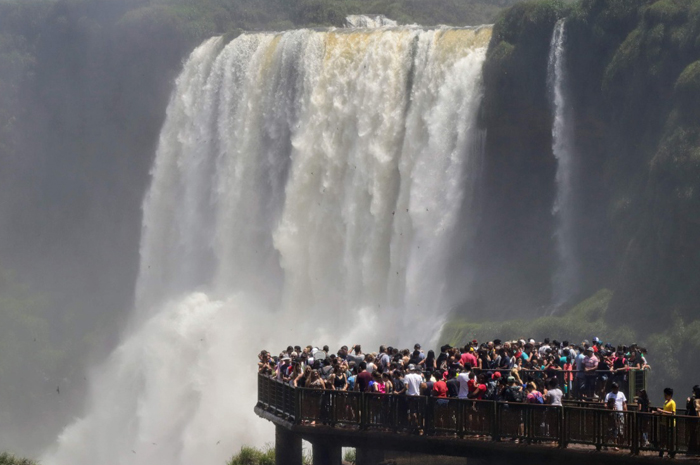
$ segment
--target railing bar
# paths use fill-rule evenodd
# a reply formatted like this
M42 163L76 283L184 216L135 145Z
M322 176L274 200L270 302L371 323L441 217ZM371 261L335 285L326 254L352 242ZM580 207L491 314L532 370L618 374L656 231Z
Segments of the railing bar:
M565 447L569 444L589 444L599 448L612 445L627 448L635 455L644 450L667 452L671 455L695 452L700 419L683 415L668 417L634 411L614 412L600 408L601 404L580 403L558 407L516 403L517 411L510 409L508 417L503 416L509 404L491 401L448 399L446 403L438 403L439 399L420 396L411 398L405 397L409 411L403 412L400 396L297 388L260 374L258 381L258 406L296 423L310 420L329 424L332 428L339 424L356 425L361 429L376 428L398 432L403 426L421 429L427 434L441 434L446 433L464 438L467 434L489 435L495 440L505 436L519 437L529 442L544 440L558 443L559 447ZM611 415L621 415L623 420L617 427L613 422L617 420ZM415 416L415 422L409 417L403 419L403 413ZM520 432L520 422L525 426ZM637 379L630 379L636 385Z

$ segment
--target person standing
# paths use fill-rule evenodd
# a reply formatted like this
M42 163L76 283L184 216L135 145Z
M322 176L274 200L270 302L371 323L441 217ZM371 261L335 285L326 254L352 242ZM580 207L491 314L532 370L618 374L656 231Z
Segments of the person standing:
M418 351L420 355L419 354L419 358L421 361L425 359L426 358L426 354L421 350L421 345L418 343L417 342L414 346L414 351Z
M637 392L637 396L638 412L646 414L650 413L650 400L647 393L645 389L642 389ZM642 438L642 446L647 448L650 444L649 439L649 435L651 420L648 416L644 415L640 422L640 430Z
M451 369L447 375L447 379L446 384L448 391L448 397L455 398L459 397L460 383L458 376L459 370L457 369Z
M365 357L361 350L361 345L353 345L351 353L347 354L347 360L349 363L353 363L357 365L364 361Z
M689 421L686 429L688 449L688 455L698 455L700 452L698 437L698 420L693 421ZM686 407L686 415L698 418L700 415L700 385L695 385L693 388L693 394L687 398Z
M658 413L665 415L676 415L676 404L674 400L673 401L673 396L674 392L672 388L664 388L664 407L656 409Z
M448 390L447 385L445 381L442 376L442 372L436 371L434 374L436 380L433 384L432 391L432 396L439 398L448 398Z
M605 399L606 405L611 405L613 410L617 413L614 414L613 421L614 425L611 432L618 445L624 433L624 415L619 412L627 411L627 400L625 394L619 391L619 385L616 381L611 384L611 391L606 394ZM618 447L612 448L617 451Z
M580 399L584 395L585 391L585 371L583 363L585 356L584 352L586 347L584 345L583 350L579 350L577 355L574 360L574 367L576 372L575 379L576 397Z
M407 388L407 394L409 421L413 429L417 431L422 431L422 415L420 415L421 409L417 397L420 396L421 390L421 385L424 381L422 376L414 364L410 364L409 369L410 373L406 375L404 380Z
M461 365L466 367L468 366L472 368L478 367L478 362L476 357L473 352L474 348L469 344L464 347L463 352L460 359Z
M562 405L563 392L559 389L558 382L558 378L551 378L548 382L548 389L545 398L546 403L553 406L557 406L561 407Z
M585 374L585 391L588 395L593 397L595 389L597 377L596 372L598 368L599 363L599 359L595 356L591 348L587 348L583 360L583 366Z
M420 396L420 386L423 381L422 375L418 373L415 365L411 364L408 368L409 368L409 373L404 377L404 381L407 389L406 394L409 396Z
M382 371L386 371L388 368L391 360L386 348L384 345L383 345L379 347L379 352L377 358L377 362L382 369Z
M459 387L458 396L460 399L464 399L468 398L470 391L470 371L466 370L459 373L457 377L459 383Z
M673 457L673 443L675 424L675 419L669 417L675 416L676 412L676 404L673 398L674 390L668 387L664 389L664 404L663 408L657 408L655 412L667 418L660 419L659 426L659 434L661 442L661 450L658 457L663 457L664 449L669 450L668 456Z
M355 383L355 390L361 392L369 392L370 387L370 383L372 380L372 375L367 370L367 365L364 361L359 363L359 373L356 378Z

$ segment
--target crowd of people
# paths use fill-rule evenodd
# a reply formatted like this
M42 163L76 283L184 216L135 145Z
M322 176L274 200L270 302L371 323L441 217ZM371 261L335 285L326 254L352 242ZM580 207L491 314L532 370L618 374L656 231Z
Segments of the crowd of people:
M533 340L504 341L496 340L483 343L473 340L461 347L443 345L437 355L434 350L423 351L420 344L415 344L413 350L381 345L374 353L364 353L360 345L342 346L335 354L327 347L291 346L275 356L264 350L259 355L259 372L295 387L402 395L528 403L561 406L564 397L602 402L607 409L620 412L627 410L628 400L620 386L626 386L631 370L651 370L645 349L636 344L612 346L595 337L591 342L584 341L579 344L546 339L540 343ZM665 388L663 407L653 409L645 389L638 390L634 399L639 411L670 415L677 414L672 388ZM686 415L700 416L700 386L695 386L686 403ZM623 415L612 415L612 420L617 423L610 428L615 435L624 429Z
M342 347L334 354L327 348L290 346L276 357L266 351L261 351L259 365L260 372L275 376L278 380L299 387L364 391L384 393L399 393L494 400L507 397L526 400L528 388L534 387L531 397L551 399L556 404L563 396L590 399L601 399L611 391L613 383L620 385L627 381L630 370L646 370L651 368L646 358L646 350L634 344L630 346L605 344L596 337L591 342L585 341L579 344L546 340L540 343L533 340L505 341L496 340L480 344L474 340L459 348L444 344L437 355L433 350L423 351L420 344L415 344L413 351L380 345L378 352L364 354L360 345ZM519 395L509 394L511 385L522 387ZM556 379L557 387L549 397L544 396Z
M629 346L605 344L595 336L591 343L584 341L579 344L546 339L540 343L533 340L505 341L495 340L480 344L474 340L458 348L447 344L442 346L438 355L432 350L424 352L420 344L415 344L413 351L381 345L377 352L364 354L360 345L342 346L334 355L327 346L289 346L277 356L263 350L259 356L259 371L295 387L300 387L398 394L546 403L558 405L563 397L609 401L614 389L626 383L630 370L647 370L651 368L646 357L646 349L633 344ZM648 408L649 398L643 389L637 399L643 412ZM687 411L700 412L700 400L695 407L694 402L687 401ZM666 411L675 411L675 402L665 404ZM621 410L624 404L617 402L616 409Z

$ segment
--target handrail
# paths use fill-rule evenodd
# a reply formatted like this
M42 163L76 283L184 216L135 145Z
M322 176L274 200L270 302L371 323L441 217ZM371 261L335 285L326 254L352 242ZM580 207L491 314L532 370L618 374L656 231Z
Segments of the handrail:
M296 425L337 427L359 431L375 430L462 438L473 436L490 437L493 441L514 440L529 444L535 442L551 442L564 449L570 444L590 445L599 450L608 447L618 447L636 455L643 451L665 452L672 456L679 454L698 454L700 450L700 418L681 415L668 416L634 411L614 411L586 406L564 404L560 406L451 398L443 398L301 388L297 388L260 374L258 380L258 407Z

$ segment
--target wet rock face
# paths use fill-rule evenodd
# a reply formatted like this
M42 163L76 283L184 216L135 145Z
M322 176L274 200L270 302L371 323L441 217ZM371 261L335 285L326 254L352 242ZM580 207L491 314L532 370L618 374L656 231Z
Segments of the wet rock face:
M616 291L609 318L656 322L669 309L690 316L700 288L698 226L700 166L691 154L698 152L697 79L699 3L660 1L606 3L596 0L585 0L571 7L548 1L516 5L497 22L484 70L485 96L482 118L488 133L482 194L482 213L478 246L479 266L475 296L465 307L503 315L514 309L524 313L543 314L552 295L551 277L556 265L552 208L554 198L556 162L552 149L552 110L547 104L546 72L549 41L557 19L566 18L568 90L574 114L573 147L577 157L576 247L581 264L581 298L605 286Z

